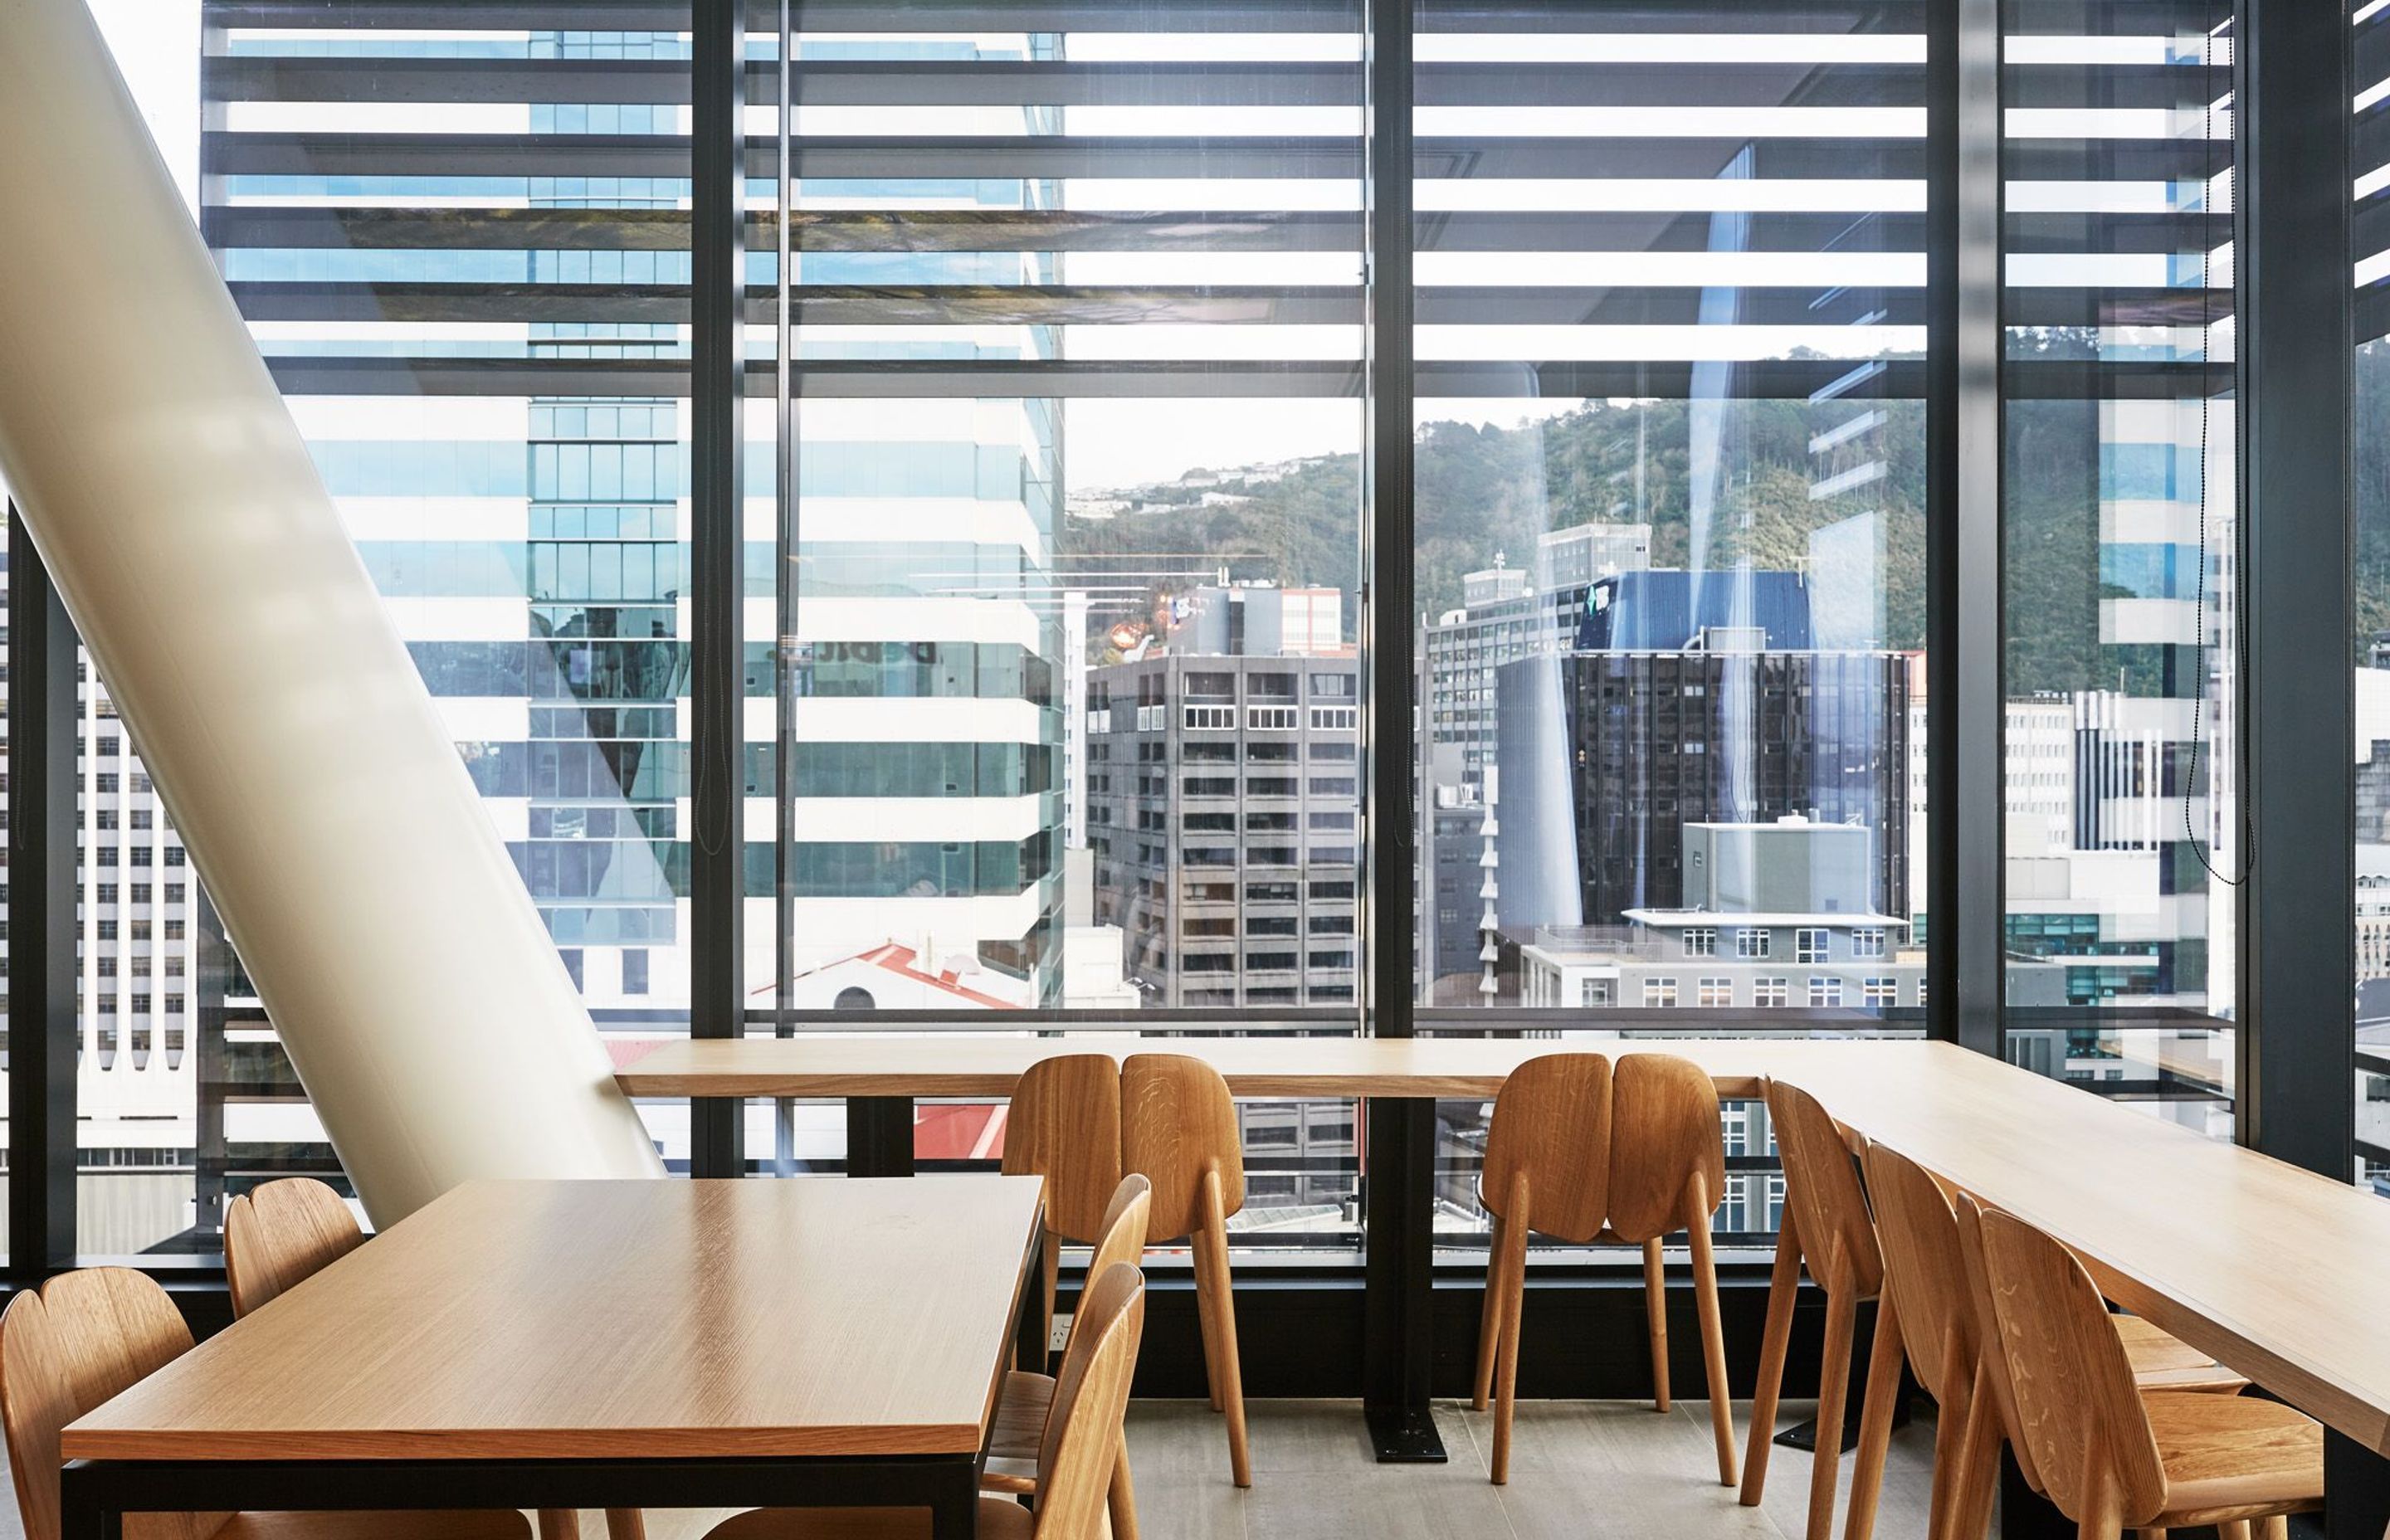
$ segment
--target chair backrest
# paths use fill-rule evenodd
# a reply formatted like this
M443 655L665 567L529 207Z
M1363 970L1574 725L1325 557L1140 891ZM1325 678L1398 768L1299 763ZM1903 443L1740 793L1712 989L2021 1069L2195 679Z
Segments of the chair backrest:
M1218 1170L1224 1217L1243 1207L1245 1185L1240 1135L1232 1098L1223 1077L1210 1064L1187 1056L1143 1054L1127 1057L1121 1069L1123 1168L1145 1175L1152 1186L1147 1240L1157 1243L1194 1233L1203 1220L1203 1176L1208 1170Z
M1054 1397L1041 1444L1034 1532L1037 1540L1077 1540L1103 1533L1106 1504L1144 1324L1145 1280L1139 1269L1117 1263L1094 1278L1081 1299L1078 1324L1057 1376Z
M1134 1266L1141 1265L1150 1209L1150 1182L1142 1174L1131 1173L1121 1179L1103 1215L1086 1276L1090 1280L1099 1278L1112 1265L1123 1262Z
M1960 1191L1952 1200L1967 1292L1978 1335L1978 1364L1990 1393L1992 1407L1999 1420L1999 1434L2009 1445L2026 1482L2037 1493L2045 1489L2031 1446L2020 1438L2015 1400L1984 1259L1982 1206L1970 1195Z
M1915 1375L1941 1406L1964 1407L1971 1393L1981 1345L1975 1306L1960 1246L1959 1221L1948 1197L1930 1172L1882 1144L1869 1143L1861 1155L1884 1272L1884 1285L1896 1308L1903 1344Z
M328 1185L311 1178L296 1177L273 1181L234 1199L227 1208L224 1242L228 1287L236 1315L247 1315L361 1245L365 1237L347 1203Z
M2077 1258L2053 1238L2001 1211L1982 1213L1981 1235L1985 1271L2015 1410L2018 1443L2030 1448L2046 1493L2064 1515L2079 1522L2101 1500L2101 1487L2112 1489L2124 1525L2140 1525L2162 1509L2166 1491L2163 1466L2127 1356L2102 1297Z
M59 1540L59 1435L64 1427L189 1350L192 1335L164 1290L153 1279L126 1268L92 1268L58 1276L39 1290L19 1293L0 1316L0 1418L27 1540ZM164 1540L202 1540L222 1525L224 1515L148 1516L147 1534Z
M1882 1265L1866 1199L1852 1154L1836 1122L1812 1096L1783 1081L1771 1081L1766 1093L1786 1185L1786 1203L1793 1218L1805 1265L1821 1286L1833 1292L1855 1288L1860 1297L1872 1297L1882 1288Z
M1048 1229L1073 1241L1093 1242L1102 1234L1103 1215L1122 1178L1122 1080L1119 1063L1106 1054L1070 1054L1039 1060L1022 1076L1013 1090L1006 1121L1001 1168L1005 1174L1046 1176Z
M1611 1201L1613 1076L1610 1059L1597 1053L1561 1053L1529 1059L1510 1073L1497 1096L1487 1135L1479 1197L1489 1212L1506 1220L1523 1220L1530 1229L1573 1242L1589 1242L1603 1229ZM1527 1211L1517 1212L1523 1194Z
M1638 1244L1687 1226L1686 1190L1697 1174L1702 1180L1705 1212L1714 1213L1723 1200L1725 1175L1722 1118L1715 1085L1709 1074L1685 1059L1658 1053L1634 1053L1618 1058L1613 1069L1608 1226L1623 1240Z

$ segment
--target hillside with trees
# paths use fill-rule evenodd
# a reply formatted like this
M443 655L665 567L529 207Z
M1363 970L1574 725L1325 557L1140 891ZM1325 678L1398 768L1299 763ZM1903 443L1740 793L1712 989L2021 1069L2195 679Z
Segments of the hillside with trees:
M1921 403L1882 403L1888 420L1819 463L1830 472L1881 458L1885 476L1857 491L1812 501L1812 442L1872 404L1775 400L1696 404L1664 401L1591 404L1550 419L1505 428L1435 421L1420 430L1415 456L1417 591L1420 610L1432 616L1461 605L1463 574L1506 561L1528 567L1542 532L1590 521L1651 523L1654 565L1726 567L1747 557L1758 568L1790 570L1805 563L1810 532L1870 508L1882 511L1886 642L1903 648L1924 646L1924 430ZM2008 568L2011 690L2018 694L2106 686L2098 645L2099 552L2096 404L2081 402L2014 403L2010 413ZM1060 542L1063 568L1148 553L1215 552L1234 577L1358 591L1360 575L1358 456L1318 457L1269 480L1215 468L1195 488L1170 483L1136 490L1145 510L1101 520L1072 519ZM1716 473L1700 486L1691 470L1698 413L1700 432L1715 436Z

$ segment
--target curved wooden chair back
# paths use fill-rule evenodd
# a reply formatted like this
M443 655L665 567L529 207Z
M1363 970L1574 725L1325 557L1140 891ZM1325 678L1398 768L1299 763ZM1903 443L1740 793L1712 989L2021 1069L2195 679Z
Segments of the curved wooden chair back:
M1042 1540L1074 1540L1101 1534L1143 1328L1145 1283L1142 1272L1128 1264L1115 1264L1095 1277L1083 1295L1071 1342L1060 1369L1040 1452L1034 1534Z
M1786 1184L1786 1204L1793 1219L1803 1261L1818 1283L1834 1293L1855 1287L1858 1298L1874 1296L1882 1287L1882 1266L1869 1208L1851 1153L1835 1121L1812 1096L1783 1081L1770 1081L1767 1096Z
M1145 1176L1133 1173L1122 1177L1103 1215L1085 1277L1091 1280L1100 1278L1113 1264L1124 1263L1135 1267L1141 1265L1150 1212L1150 1184Z
M2054 1238L2003 1212L1983 1213L1981 1238L1986 1280L2014 1404L2018 1444L2030 1449L2048 1496L2072 1520L2113 1508L2127 1526L2142 1523L2161 1510L2166 1498L2164 1468L2126 1353L2101 1296L2078 1259Z
M227 1283L236 1315L246 1315L364 1243L364 1235L351 1209L329 1186L311 1178L294 1177L270 1182L233 1200L226 1211L225 1239Z
M27 1540L58 1540L60 1533L59 1435L65 1426L191 1349L192 1335L164 1290L149 1277L126 1268L92 1268L58 1276L39 1290L19 1293L0 1317L0 1418ZM203 1540L222 1526L225 1515L145 1515L142 1521L147 1540Z
M1103 1232L1103 1215L1122 1178L1122 1078L1119 1064L1106 1054L1072 1054L1040 1060L1021 1076L1012 1093L1007 1116L1001 1166L1004 1174L1037 1174L1047 1178L1047 1229L1073 1241L1093 1243Z
M1724 1199L1725 1173L1722 1118L1712 1077L1686 1059L1656 1053L1634 1053L1618 1058L1613 1069L1608 1226L1621 1240L1638 1244L1688 1226L1687 1189L1698 1176L1706 1212L1714 1214Z
M1497 1096L1488 1130L1480 1189L1481 1202L1497 1219L1524 1221L1528 1228L1571 1242L1587 1243L1600 1234L1610 1217L1613 1097L1612 1063L1604 1055L1586 1053L1561 1053L1527 1059L1510 1074Z
M2037 1493L2045 1488L2031 1445L2020 1436L2017 1406L1984 1255L1983 1225L1985 1211L1972 1196L1961 1192L1952 1200L1966 1288L1979 1338L1979 1371L1988 1391L1991 1411L1998 1417L1999 1436L2007 1442L2027 1483Z
M1240 1132L1227 1085L1217 1071L1201 1059L1176 1055L1140 1054L1128 1057L1120 1070L1123 1166L1146 1177L1152 1186L1147 1240L1156 1243L1192 1234L1205 1223L1204 1181L1207 1173L1217 1171L1223 1218L1244 1206L1245 1186Z
M1940 1405L1963 1408L1972 1392L1980 1347L1975 1307L1961 1251L1959 1222L1948 1196L1927 1170L1884 1145L1869 1143L1861 1155L1884 1272L1884 1285L1895 1303L1902 1342L1913 1372Z

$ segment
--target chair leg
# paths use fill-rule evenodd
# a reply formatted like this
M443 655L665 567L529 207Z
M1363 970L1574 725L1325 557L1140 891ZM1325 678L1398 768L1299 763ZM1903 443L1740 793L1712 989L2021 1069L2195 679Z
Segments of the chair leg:
M579 1532L578 1512L574 1508L537 1509L537 1529L539 1540L578 1540Z
M1664 1414L1671 1408L1667 1354L1664 1261L1661 1238L1654 1238L1644 1242L1643 1256L1647 1313L1647 1327L1651 1361L1654 1410Z
M2251 1540L2251 1522L2245 1519L2219 1523L2216 1527L2219 1540Z
M1214 1413L1225 1410L1221 1388L1224 1377L1217 1350L1221 1332L1212 1289L1209 1236L1200 1227L1189 1237L1195 1275L1200 1332L1206 1368L1206 1383L1210 1407Z
M1735 1440L1719 1298L1710 1227L1710 1211L1704 1181L1697 1173L1690 1186L1688 1219L1689 1241L1703 1352L1707 1391L1721 1486L1732 1488L1737 1481Z
M604 1511L610 1540L645 1540L645 1531L643 1510L638 1508L609 1508Z
M1783 1215L1771 1272L1766 1321L1752 1411L1752 1418L1739 1501L1745 1507L1757 1507L1763 1495L1801 1267L1801 1252L1790 1211Z
M1851 1502L1845 1528L1846 1540L1870 1540L1879 1502L1893 1418L1899 1397L1904 1355L1895 1307L1888 1291L1880 1300L1865 1391Z
M1974 1374L1965 1415L1965 1428L1958 1445L1956 1479L1950 1489L1949 1521L1943 1540L1986 1540L1998 1482L1998 1457L2004 1436L1999 1410L1995 1401L1989 1376L1979 1365Z
M2256 1540L2286 1540L2289 1534L2286 1516L2277 1514L2266 1516L2254 1521L2252 1526Z
M1813 1462L1805 1540L1830 1540L1837 1487L1843 1430L1856 1321L1857 1301L1847 1289L1839 1295L1829 1293L1816 1424L1818 1431Z
M1124 1429L1119 1440L1108 1491L1107 1509L1113 1540L1139 1540L1134 1490Z
M1927 1540L1950 1540L1954 1504L1961 1479L1961 1454L1967 1421L1967 1408L1955 1405L1939 1407L1929 1501Z
M1504 1253L1505 1222L1497 1214L1493 1221L1472 1397L1473 1410L1485 1411L1491 1392L1499 1337L1501 1258Z
M1515 1385L1521 1341L1525 1252L1530 1231L1527 1204L1528 1184L1523 1172L1514 1179L1501 1251L1497 1256L1501 1317L1497 1346L1493 1446L1489 1463L1490 1481L1495 1484L1507 1484L1515 1399Z
M1252 1484L1246 1419L1241 1386L1221 1178L1216 1164L1206 1169L1203 1179L1203 1224L1208 1235L1208 1270L1214 1277L1214 1313L1218 1330L1219 1381L1216 1387L1227 1418L1233 1483L1241 1489Z

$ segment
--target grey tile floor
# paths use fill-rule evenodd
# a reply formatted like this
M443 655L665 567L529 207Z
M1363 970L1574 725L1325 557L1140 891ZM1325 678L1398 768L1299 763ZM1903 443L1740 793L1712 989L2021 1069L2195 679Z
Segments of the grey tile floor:
M1486 1478L1491 1419L1453 1402L1436 1408L1452 1460L1445 1466L1380 1467L1370 1457L1357 1403L1272 1400L1248 1403L1255 1483L1241 1493L1229 1483L1223 1421L1200 1402L1138 1402L1131 1409L1129 1433L1143 1534L1150 1540L1600 1540L1635 1535L1639 1540L1798 1540L1805 1524L1809 1457L1781 1448L1774 1452L1764 1505L1746 1510L1716 1481L1705 1402L1681 1402L1664 1416L1638 1402L1521 1402L1509 1483L1497 1489ZM1876 1531L1882 1540L1922 1540L1934 1431L1929 1408L1895 1435ZM697 1540L724 1511L682 1510L649 1514L650 1540ZM14 1540L23 1534L12 1501L0 1517L0 1535ZM582 1524L585 1540L602 1540L602 1517L590 1512ZM1783 1422L1807 1416L1807 1407L1786 1403Z
M1487 1479L1492 1420L1453 1402L1436 1407L1452 1461L1441 1467L1382 1467L1373 1463L1356 1402L1270 1400L1247 1404L1255 1483L1241 1493L1230 1484L1223 1420L1200 1401L1140 1401L1130 1408L1129 1438L1145 1540L1800 1540L1805 1521L1810 1461L1805 1453L1776 1449L1763 1506L1746 1510L1716 1481L1706 1402L1682 1402L1662 1416L1641 1402L1522 1402L1516 1420L1510 1482L1497 1489ZM1920 1406L1920 1419L1895 1434L1876 1531L1881 1540L1923 1540L1934 1433L1930 1408ZM650 1514L650 1540L698 1540L716 1513ZM1808 1416L1808 1406L1787 1402L1780 1417L1785 1425ZM583 1524L587 1540L603 1535L598 1514ZM1737 1427L1747 1428L1747 1405L1737 1405Z

